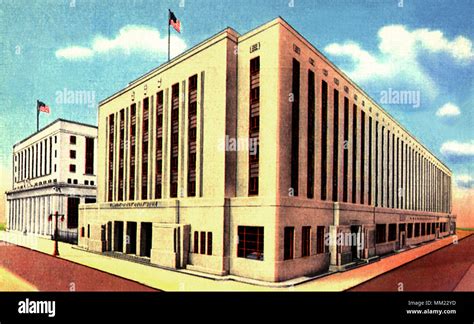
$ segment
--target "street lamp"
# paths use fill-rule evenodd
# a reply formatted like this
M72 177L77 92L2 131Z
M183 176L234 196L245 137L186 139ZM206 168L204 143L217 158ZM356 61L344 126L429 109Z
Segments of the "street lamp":
M57 210L54 214L50 214L48 220L51 221L53 216L55 217L55 221L54 240L55 242L53 256L59 256L58 241L58 236L59 232L58 225L58 217L61 216L61 221L64 221L64 214L59 214Z

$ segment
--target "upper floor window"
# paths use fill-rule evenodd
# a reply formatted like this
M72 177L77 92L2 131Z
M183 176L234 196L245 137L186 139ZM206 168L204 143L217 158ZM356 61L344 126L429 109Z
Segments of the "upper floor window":
M77 140L76 136L70 136L70 144L75 145Z

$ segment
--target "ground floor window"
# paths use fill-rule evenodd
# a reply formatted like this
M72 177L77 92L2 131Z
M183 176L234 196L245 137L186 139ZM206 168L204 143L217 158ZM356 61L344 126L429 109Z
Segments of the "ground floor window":
M194 247L193 252L197 254L198 252L199 254L199 233L200 232L196 231L194 233Z
M422 223L421 226L421 236L424 236L426 232L426 223Z
M239 257L257 260L264 260L264 227L250 226L238 226L238 252L237 256Z
M415 231L414 235L415 237L419 237L420 235L420 223L415 223Z
M310 251L311 241L310 237L311 233L311 227L309 226L306 226L302 227L302 257L310 256Z
M324 253L325 250L324 245L325 247L324 237L325 231L325 227L323 226L318 226L317 229L317 249L316 253L319 254Z
M213 243L212 232L207 232L207 255L212 255L212 245Z
M388 241L395 241L396 239L396 224L389 224L389 230L388 237Z
M407 238L412 238L413 234L413 223L408 223L407 228Z
M152 241L152 223L150 222L142 222L141 225L141 242L140 255L142 256L151 257Z
M376 224L376 243L385 243L386 241L386 224Z
M67 227L70 228L77 228L78 224L78 208L80 201L80 199L76 197L68 197L67 200Z
M293 259L294 255L294 227L285 227L284 230L284 260L286 260Z

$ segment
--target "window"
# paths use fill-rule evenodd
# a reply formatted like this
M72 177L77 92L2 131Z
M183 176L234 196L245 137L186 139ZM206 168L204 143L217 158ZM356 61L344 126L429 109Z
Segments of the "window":
M284 260L286 260L293 259L294 255L294 227L285 227L284 230Z
M322 82L321 107L321 176L320 188L321 194L321 200L327 200L327 146L328 142L327 133L327 124L328 120L327 107L327 101L328 91L327 82L323 80Z
M58 165L54 164L54 172L57 172L57 166Z
M260 125L259 119L260 113L260 73L259 75L260 64L259 57L256 57L250 60L250 81L249 92L250 96L249 101L249 138L258 145ZM258 187L259 167L259 158L258 154L252 154L252 150L249 150L249 173L248 194L249 196L258 195L259 185Z
M90 181L90 185L92 186L95 185L94 181Z
M344 97L343 130L343 136L344 140L343 149L343 202L347 202L348 200L348 158L349 128L349 101L347 97Z
M197 74L189 78L188 105L189 109L188 110L188 161L187 184L188 196L192 197L196 195L196 151L197 145L196 141L197 135L196 137L197 131L196 132L197 122Z
M57 141L57 136L55 136L54 138L54 142L56 145Z
M206 232L201 232L200 235L200 254L205 254L206 252Z
M365 160L365 153L366 155L365 148L365 141L366 137L365 130L365 112L361 110L361 128L360 153L360 186L360 203L363 204L365 203L365 170L366 161Z
M413 234L413 223L408 223L407 230L408 228L407 233L407 238L412 238Z
M385 243L386 241L386 224L376 224L376 243Z
M70 164L69 167L69 172L74 173L76 172L76 165L72 164Z
M310 245L311 239L310 240L311 231L311 227L309 226L306 226L302 227L302 257L310 256L310 249L311 243Z
M369 116L369 125L368 132L369 130L368 139L368 190L368 205L372 205L372 162L373 164L372 157L372 136L373 138L372 131L373 133L372 124L373 126L372 117ZM403 161L403 156L402 159Z
M395 241L396 239L396 224L389 224L389 230L388 237L388 241Z
M199 233L200 232L196 231L194 233L194 241L193 248L194 246L193 252L197 254L198 252L199 254Z
M155 199L159 199L162 198L162 164L163 154L162 150L163 142L163 91L156 94L156 150L155 154L156 158L155 171Z
M78 208L80 201L80 199L75 197L68 197L67 200L67 228L77 228L78 224ZM88 236L89 238L89 233Z
M357 171L358 173L357 166L357 113L358 113L357 109L357 105L353 104L353 118L352 123L353 121L352 136L352 203L356 203L357 197Z
M70 136L70 144L75 145L77 140L76 137L77 136Z
M256 195L258 192L258 177L251 177L249 180L249 194L252 195Z
M292 93L293 97L291 117L291 187L293 191L294 196L298 196L299 176L299 127L300 129L299 120L299 114L300 106L299 108L300 92L300 62L293 58L292 73Z
M319 254L324 253L325 251L324 234L325 236L325 227L323 226L318 226L317 229L317 247L316 253Z
M70 158L72 159L76 159L76 151L74 150L70 150Z
M171 97L171 141L170 145L171 149L170 160L171 167L170 174L170 197L172 198L177 197L178 173L178 157L179 135L179 84L177 83L172 86Z
M90 224L88 224L87 227L87 237L90 238Z
M315 139L314 135L315 129L315 75L313 71L309 70L308 73L308 110L307 133L307 143L308 141L307 150L307 198L314 198L314 181L315 159L314 155Z
M333 167L332 178L332 201L338 201L338 171L339 149L339 92L334 88L333 97L333 155L333 159L332 163Z
M426 232L427 230L427 235L431 235L431 223L427 223L426 226L427 224Z
M89 181L87 180L85 180L84 183L85 185L89 185Z
M252 103L257 102L259 101L260 95L259 87L257 87L250 90L250 99Z
M74 179L73 182L73 184L78 184L78 180L76 179Z
M381 171L380 174L381 178L380 183L381 183L380 188L381 188L380 195L380 206L383 207L384 205L384 198L385 200L384 191L384 185L383 187L384 179L384 172L383 168L384 154L384 130L385 128L386 127L382 126L381 131L381 160L380 158L381 163L380 167ZM377 171L378 169L378 164L377 166ZM378 143L377 146L378 148Z
M84 237L85 235L85 228L83 227L81 227L81 237Z
M114 137L115 131L115 114L110 114L108 118L108 158L107 175L108 179L107 188L107 200L112 202L113 197L113 193L114 159L114 151L115 135ZM131 173L135 170L130 170ZM131 155L132 157L132 152Z
M426 232L426 223L422 223L421 226L421 236L425 236Z
M67 180L68 185L69 184L73 183L72 182L72 181L69 177Z
M415 231L414 235L415 237L419 237L420 235L420 223L415 223Z
M94 174L94 138L87 137L86 139L85 152L85 173L90 175Z
M238 257L256 260L264 260L264 227L246 226L238 226Z
M213 244L212 236L212 232L208 232L207 235L207 255L212 255L212 242Z
M259 56L250 61L250 72L251 74L258 73L260 68Z

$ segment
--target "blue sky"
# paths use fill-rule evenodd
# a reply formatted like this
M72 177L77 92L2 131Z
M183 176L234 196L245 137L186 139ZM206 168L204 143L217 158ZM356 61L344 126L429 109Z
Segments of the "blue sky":
M376 102L381 100L383 91L416 91L420 96L420 104L384 104L385 108L453 170L461 187L474 187L474 114L472 105L474 101L474 56L472 46L474 35L471 1L455 1L374 0L362 1L340 0L323 1L319 0L227 1L201 0L149 1L145 0L87 1L83 0L27 1L2 0L0 4L0 36L2 72L0 76L0 167L4 170L10 167L12 145L36 130L35 107L38 98L51 107L51 115L41 114L41 126L59 118L66 118L95 124L98 102L125 86L130 81L164 62L166 58L167 9L171 8L182 22L183 30L181 34L173 32L173 54L183 51L228 26L243 33L280 15L361 86ZM61 101L60 94L66 90L73 91L85 91L94 97L94 104Z

